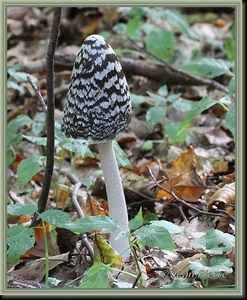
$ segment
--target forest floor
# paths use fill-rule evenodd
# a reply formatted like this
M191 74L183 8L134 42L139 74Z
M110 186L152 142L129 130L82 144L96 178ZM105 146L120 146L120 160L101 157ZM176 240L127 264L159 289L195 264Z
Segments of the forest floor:
M50 263L48 273L44 265L45 251L43 229L35 229L35 243L23 246L23 250L13 250L9 241L9 255L15 251L20 254L17 260L8 259L8 288L42 288L47 286L46 275L49 274L49 286L56 288L88 287L135 288L182 288L235 287L235 155L234 116L229 117L228 112L234 105L234 68L233 45L234 10L229 8L196 10L183 8L170 9L156 8L104 7L71 8L63 6L58 40L54 60L54 84L56 129L55 138L55 165L46 210L56 209L68 214L74 222L78 217L71 200L74 185L70 178L71 173L88 188L78 191L78 199L85 216L108 216L107 200L97 147L91 144L83 144L78 152L59 131L74 61L85 38L92 34L102 34L118 55L130 89L133 110L129 128L117 137L119 147L116 151L130 220L136 220L139 213L147 224L158 221L166 221L177 226L174 233L170 228L172 247L162 247L159 241L152 244L149 239L143 245L143 240L133 244L135 253L128 261L115 264L115 269L104 269L100 263L97 270L106 281L102 279L96 284L89 270L93 263L83 249L80 253L81 235L64 228L56 228L47 222L48 250ZM43 187L46 151L46 137L45 114L30 83L26 79L26 74L31 75L46 103L47 98L46 71L46 58L53 14L53 8L8 7L7 12L7 66L8 70L7 113L8 124L15 124L16 131L12 130L8 136L7 196L9 206L37 203ZM196 59L208 63L210 58L228 69L213 77L196 73L191 66L186 69L181 67ZM24 212L11 214L8 210L7 222L8 229L18 225L29 227L33 214ZM88 232L89 242L100 251L109 244L100 245L95 232ZM30 165L21 174L20 163L31 157ZM93 258L104 264L111 250L110 246L106 255ZM169 39L168 43L164 42L164 50L160 53L162 46L159 42L162 37ZM153 40L150 32L153 25L157 34ZM84 286L81 281L85 273L88 277ZM210 65L213 72L221 67ZM205 106L199 106L203 98ZM108 235L102 234L107 241Z

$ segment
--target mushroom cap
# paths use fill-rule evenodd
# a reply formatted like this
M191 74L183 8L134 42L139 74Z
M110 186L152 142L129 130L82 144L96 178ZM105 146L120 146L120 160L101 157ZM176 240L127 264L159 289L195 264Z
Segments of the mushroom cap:
M85 39L75 60L68 92L67 97L67 102L65 107L62 121L61 130L67 137L71 137L75 139L83 139L95 143L101 143L113 139L120 133L126 130L130 122L132 110L128 85L120 63L114 51L110 45L106 43L105 39L99 35L91 35Z

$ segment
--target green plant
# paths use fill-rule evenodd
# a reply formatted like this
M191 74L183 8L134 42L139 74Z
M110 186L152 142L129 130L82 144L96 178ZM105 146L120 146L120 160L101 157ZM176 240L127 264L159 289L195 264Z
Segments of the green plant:
M167 221L151 220L149 215L148 222L142 215L142 209L129 223L129 232L120 232L118 239L128 236L130 246L134 255L133 246L135 243L142 250L146 247L155 247L172 251L174 250L174 243L171 235L180 232L179 227ZM68 213L63 212L55 209L53 210L49 210L40 214L39 219L43 222L45 222L52 226L57 227L64 228L78 234L99 230L103 233L110 233L115 231L118 227L116 221L109 217L105 216L90 216L82 218L72 222ZM15 263L19 261L20 256L33 246L35 242L35 228L28 228L21 225L14 225L7 230L8 254L8 263ZM98 287L105 288L109 287L108 278L108 273L113 271L114 269L111 264L95 263L84 275L80 288L92 287ZM32 214L38 211L36 204L9 204L7 208L8 217L16 215L27 214Z
M22 62L19 63L14 65L8 68L8 75L7 84L7 88L12 89L18 90L21 94L24 94L24 89L21 85L21 83L27 81L27 73L18 71L21 69L21 68L23 64ZM33 76L31 76L32 80L35 82L37 82L37 78Z
M25 115L20 115L18 116L7 124L7 167L10 168L16 157L16 152L21 152L22 146L22 142L25 140L36 145L39 151L39 154L34 154L22 160L18 166L17 171L17 177L20 189L22 189L32 178L35 175L40 171L44 169L45 152L44 149L46 145L47 138L42 136L45 128L45 113L40 113L35 116L34 120ZM73 160L77 154L83 157L94 157L94 156L89 147L90 143L86 141L73 141L65 137L60 130L61 122L57 120L55 122L55 144L57 155L63 155L63 151L68 151L72 158L72 169L74 165ZM114 149L119 166L123 166L127 168L132 168L132 167L126 155L115 140L114 143ZM31 129L30 134L26 135L21 132L25 129ZM64 160L61 156L60 163Z
M208 287L208 283L209 279L217 280L217 279L226 277L226 275L233 272L232 266L232 262L227 258L221 256L224 254L231 248L235 246L235 237L227 233L224 233L216 229L210 229L205 235L200 238L193 241L192 244L195 247L202 248L207 255L207 259L197 260L190 262L190 270L201 279L204 287Z

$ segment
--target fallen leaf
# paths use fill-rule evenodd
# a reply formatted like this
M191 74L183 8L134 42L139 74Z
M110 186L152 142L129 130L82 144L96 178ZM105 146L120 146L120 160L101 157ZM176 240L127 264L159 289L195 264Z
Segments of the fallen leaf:
M102 262L105 264L111 264L112 267L118 267L122 262L122 258L119 253L114 250L107 242L103 237L102 235L95 235L94 244L93 242L94 254L94 262Z
M206 176L204 171L202 170L198 172L195 171L194 167L190 173L182 174L165 182L161 186L166 190L160 189L158 192L156 197L160 199L164 199L167 204L173 200L174 200L174 196L169 192L173 191L175 195L179 198L189 202L197 202L201 195L205 192L206 186L205 187L206 181Z
M36 280L41 281L44 276L45 276L46 268L46 262L45 258L41 258L33 261L28 262L25 266L20 268L16 270L11 270L7 273L9 277L10 276L11 276L17 280ZM68 261L69 257L69 253L65 253L61 255L51 256L49 258L49 262L48 266L49 270L51 270L60 264L61 264Z
M216 145L226 145L226 144L231 142L235 140L234 139L229 137L224 130L223 130L219 128L215 128L210 131L206 133L205 134L209 142L210 143Z

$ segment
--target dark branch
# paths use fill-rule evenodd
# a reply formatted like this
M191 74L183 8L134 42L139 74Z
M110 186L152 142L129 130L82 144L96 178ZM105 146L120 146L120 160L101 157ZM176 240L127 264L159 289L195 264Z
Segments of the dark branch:
M54 78L54 57L55 49L57 44L58 34L60 22L61 12L61 8L54 8L54 12L51 30L51 34L48 46L46 62L46 70L47 92L47 113L46 117L47 135L47 156L45 174L42 191L40 197L38 201L38 212L39 214L45 211L46 206L48 198L50 187L53 172L54 162L54 111L55 107L54 100L54 86L53 82ZM37 226L35 217L32 223Z

